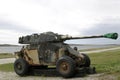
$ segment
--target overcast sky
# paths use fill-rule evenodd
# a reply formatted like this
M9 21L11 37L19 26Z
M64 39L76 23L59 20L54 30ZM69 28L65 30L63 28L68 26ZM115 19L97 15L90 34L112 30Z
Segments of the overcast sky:
M75 36L76 35L86 35L101 34L109 32L116 32L120 33L120 0L0 0L0 44L17 44L18 42L18 37L24 35L36 33L46 32L47 31L51 31L62 34L67 34ZM118 43L120 44L120 39L116 40L118 41L113 40L103 39L94 39L94 41L92 40L84 40L72 41L73 43L76 42L81 44L82 43L86 43L84 44L91 43L89 44L96 43L107 43L111 44Z

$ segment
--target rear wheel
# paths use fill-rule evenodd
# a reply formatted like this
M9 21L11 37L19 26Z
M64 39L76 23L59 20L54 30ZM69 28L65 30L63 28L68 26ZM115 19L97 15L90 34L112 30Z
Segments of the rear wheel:
M89 56L85 54L81 54L85 57L84 58L85 63L81 66L86 67L90 67L91 62Z
M75 62L71 57L67 56L64 56L62 57L57 61L56 68L59 73L64 77L66 78L73 77L75 74L75 70L76 66Z
M28 64L24 59L20 58L21 59L17 59L14 64L14 69L16 73L20 76L25 76L27 74L29 69L27 68L29 68Z

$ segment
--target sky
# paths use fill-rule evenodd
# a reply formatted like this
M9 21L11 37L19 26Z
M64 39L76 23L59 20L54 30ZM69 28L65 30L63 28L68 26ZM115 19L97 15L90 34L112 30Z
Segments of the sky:
M40 33L48 31L52 31L56 33L64 34L68 34L74 36L92 35L101 34L112 32L118 32L120 35L120 0L0 0L0 44L18 44L18 38L21 36L29 35L35 33ZM116 40L102 39L96 39L92 40L78 40L68 41L68 43L87 44L96 44L100 43L105 44L105 43L112 44L120 44L120 39Z

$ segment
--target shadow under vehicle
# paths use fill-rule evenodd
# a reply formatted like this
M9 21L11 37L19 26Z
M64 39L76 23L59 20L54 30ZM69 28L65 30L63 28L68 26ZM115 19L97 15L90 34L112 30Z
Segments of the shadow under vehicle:
M30 68L48 69L48 66L55 66L56 71L62 76L66 78L68 78L72 77L76 74L79 69L84 68L87 70L85 71L91 70L95 72L95 68L92 68L90 67L91 63L90 59L86 54L80 53L78 52L76 46L74 49L69 46L69 44L64 43L64 41L72 39L80 39L97 38L106 38L117 39L118 35L117 33L109 33L104 35L92 36L77 37L73 37L68 35L63 35L51 32L46 32L44 33L38 34L34 34L20 37L19 39L19 43L22 44L27 44L25 48L24 46L20 51L16 52L15 51L16 61L14 63L14 69L17 74L21 76L25 76L31 70Z

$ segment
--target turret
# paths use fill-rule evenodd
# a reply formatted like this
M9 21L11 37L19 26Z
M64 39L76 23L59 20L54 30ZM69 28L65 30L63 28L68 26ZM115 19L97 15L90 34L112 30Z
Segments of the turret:
M74 37L66 35L61 35L56 33L50 32L47 32L39 34L34 34L20 37L19 39L19 43L22 44L37 44L49 42L62 42L66 40L75 39L82 39L97 38L104 38L117 39L118 38L118 34L116 33L110 33L102 35L92 36L77 37Z

